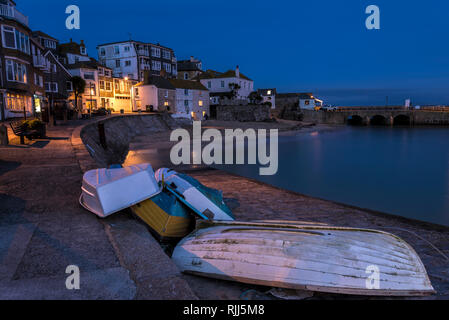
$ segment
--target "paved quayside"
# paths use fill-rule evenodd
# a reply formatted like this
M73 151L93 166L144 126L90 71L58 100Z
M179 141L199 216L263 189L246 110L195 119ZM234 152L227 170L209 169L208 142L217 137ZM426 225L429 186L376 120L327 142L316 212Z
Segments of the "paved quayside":
M78 151L80 162L89 163L89 157L83 158L76 146L77 141L71 141L73 130L80 125L88 123L75 121L63 126L59 126L48 130L49 139L36 141L25 147L14 145L0 148L0 299L197 299L175 266L143 225L122 215L103 221L82 209L78 203L83 172L74 151ZM68 276L65 272L68 265L77 265L81 272L81 290L67 290L65 283ZM15 137L9 132L10 139Z

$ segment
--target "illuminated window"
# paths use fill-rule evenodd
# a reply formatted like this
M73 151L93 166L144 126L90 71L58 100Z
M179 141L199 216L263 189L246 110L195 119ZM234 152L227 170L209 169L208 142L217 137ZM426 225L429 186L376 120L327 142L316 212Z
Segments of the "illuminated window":
M199 106L202 107L203 105L203 101L200 100L199 102Z

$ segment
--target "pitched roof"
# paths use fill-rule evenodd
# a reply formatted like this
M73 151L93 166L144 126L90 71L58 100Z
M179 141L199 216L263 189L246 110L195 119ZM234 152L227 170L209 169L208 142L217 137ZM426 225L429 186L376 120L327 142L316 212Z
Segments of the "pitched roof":
M90 61L79 61L73 64L66 65L67 69L78 69L82 68L87 69L98 69L98 63L95 59L91 58L90 57Z
M178 71L202 71L198 66L198 62L192 62L188 60L184 61L178 61L177 66Z
M33 31L32 33L33 37L40 37L49 39L59 42L59 40L53 37L52 37L45 33L41 31Z
M223 73L216 71L212 70L208 70L203 73L202 74L197 76L196 79L200 80L201 79L205 79L224 78L235 78L236 76L236 71L234 70L229 70ZM252 81L252 80L240 72L239 78L247 80Z
M81 51L80 49L81 45L85 46L85 45L82 40L82 43L80 44L76 43L76 42L71 41L68 43L64 43L59 45L58 49L59 53L64 54L70 53L73 54L81 55Z
M300 99L314 99L317 97L314 97L313 93L281 93L276 95L278 96L276 97L281 98L297 97Z
M209 90L198 81L194 81L177 79L169 79L170 83L176 88L183 89L200 90L204 91L208 91Z
M158 88L163 89L176 90L176 89L171 83L168 79L165 78L160 76L150 75L149 73L145 73L145 80L137 85L138 86L149 85L153 85L157 87Z
M51 50L47 49L44 53L44 57L51 56L53 59L61 68L62 69L70 76L71 76L70 72L67 69L54 55Z

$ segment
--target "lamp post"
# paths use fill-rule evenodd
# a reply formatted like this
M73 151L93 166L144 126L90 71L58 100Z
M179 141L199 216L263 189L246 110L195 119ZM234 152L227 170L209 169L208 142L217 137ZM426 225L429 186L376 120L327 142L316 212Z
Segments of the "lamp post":
M89 110L89 118L91 118L92 108L92 100L93 102L92 98L93 94L92 84L93 83L89 82L90 94Z

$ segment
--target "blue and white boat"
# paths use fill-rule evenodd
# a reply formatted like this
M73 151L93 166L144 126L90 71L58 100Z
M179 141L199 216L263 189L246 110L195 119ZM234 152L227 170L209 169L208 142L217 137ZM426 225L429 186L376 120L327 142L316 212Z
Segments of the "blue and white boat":
M225 221L231 221L235 220L231 210L229 208L224 202L222 192L205 186L195 179L187 175L165 168L161 168L155 172L155 177L158 182L163 184L165 188L174 193L178 196L178 198L191 208L199 217L206 220Z

